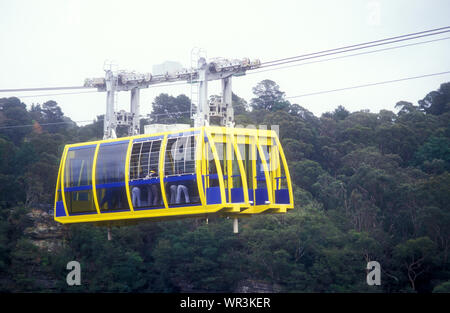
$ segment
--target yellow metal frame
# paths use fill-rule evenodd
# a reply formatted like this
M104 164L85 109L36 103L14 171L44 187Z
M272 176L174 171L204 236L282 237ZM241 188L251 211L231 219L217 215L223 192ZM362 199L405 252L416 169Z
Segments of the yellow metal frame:
M92 183L92 188L94 203L97 213L98 214L100 214L100 210L98 202L96 187L96 175L97 161L98 153L100 148L100 144L97 144L96 147L94 155L93 163L92 168L92 179L91 177Z
M195 171L200 205L169 207L164 184L164 165L166 145L170 134L180 133L180 131L167 132L154 134L147 134L130 137L73 144L65 146L59 169L55 198L55 209L58 199L58 186L60 186L61 198L66 216L57 216L55 211L54 220L63 223L99 222L109 222L134 219L156 219L186 216L203 216L207 214L220 214L236 216L257 214L265 212L276 213L283 213L293 208L293 199L291 181L284 153L278 138L274 131L266 130L248 129L210 126L206 127L188 129L182 132L196 132ZM150 137L162 137L159 159L159 174L162 200L164 204L163 208L135 211L131 199L129 171L133 140ZM122 212L100 212L96 191L96 165L100 144L129 140L126 156L125 167L125 188L130 211ZM87 145L96 145L93 163L92 176L92 189L94 202L97 214L75 215L69 215L64 190L66 160L70 148L86 146ZM241 177L244 201L240 203L231 203L231 192L228 193L228 203L225 192L224 169L222 169L214 138L221 135L225 143L225 155L229 158L233 148ZM253 205L249 202L247 178L243 164L244 160L237 145L241 143L243 137L244 142L250 144L252 173L253 189L257 186L256 177L256 153L259 154L263 168L268 192L268 203L263 205L255 205L255 195ZM280 162L279 166L283 166L289 193L289 204L274 204L274 178L270 176L273 171L269 171L271 165L266 158L262 149L259 137L271 140L278 148ZM207 204L205 193L207 186L207 179L203 184L203 178L207 171L208 164L205 153L205 138L209 141L217 171L219 183L221 202L217 204ZM228 177L227 186L230 190L233 185L231 160L224 160L223 164L227 167L226 173Z
M134 212L134 208L132 202L132 201L129 184L129 176L130 158L132 150L133 142L134 141L130 140L126 155L125 168L125 185L128 203L131 211Z
M161 143L161 148L159 158L159 167L160 171L159 171L161 194L163 201L165 209L169 210L168 206L168 202L166 196L164 180L165 162L164 164L166 150L166 146L168 137L169 136L165 135ZM127 182L126 180L126 184L129 184L128 180Z
M64 163L63 162L66 151L66 148L64 148L63 151L58 172L56 188L55 189L55 193L54 208L55 208L53 213L54 215L54 219L56 219L56 209L58 198L58 190L62 190L60 191L61 195L61 200L63 191L62 187L60 183L62 168ZM68 215L65 206L64 207L66 216Z

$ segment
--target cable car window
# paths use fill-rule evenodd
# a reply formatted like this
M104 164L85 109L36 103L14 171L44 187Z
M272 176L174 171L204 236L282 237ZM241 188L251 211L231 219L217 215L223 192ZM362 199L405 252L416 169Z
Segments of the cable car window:
M124 142L102 144L99 149L96 166L96 187L98 204L101 212L121 211L129 209L125 186L125 162L129 141Z
M238 158L235 151L234 147L233 146L229 148L231 153L232 167L231 171L232 175L231 174L232 180L232 186L235 188L242 188L243 186L242 182L243 176L242 178L238 162Z
M195 173L195 158L196 144L196 140L195 136L189 136L188 139L186 146L185 161L185 173Z
M161 145L161 140L151 140L153 141L137 142L133 144L132 150L130 158L130 180L142 179L148 176L155 177L159 176L159 157Z
M241 156L243 160L242 161L247 180L247 186L249 190L253 189L253 182L254 178L253 171L253 161L254 157L253 155L252 148L254 145L246 143L241 143L243 144L238 144L238 146ZM247 137L249 141L251 139Z
M228 173L226 163L227 158L226 155L226 140L222 137L223 142L215 142L215 145L216 149L219 159L219 163L221 167L225 186L225 188L228 188Z
M140 162L140 158L142 146L142 142L138 142L133 144L130 160L130 175L129 175L131 180L139 178L140 174L139 172L140 168L139 166Z
M177 142L175 146L175 151L173 151L174 160L175 168L175 174L184 174L185 172L185 162L186 158L187 146L188 137L179 137L181 138L177 138Z
M270 147L272 147L271 156L271 165L273 177L273 182L274 186L273 186L275 198L275 203L286 204L290 204L289 190L287 180L286 173L284 165L281 160L280 154L280 150L278 146L274 140L274 144Z
M66 206L69 214L94 213L96 212L92 190L92 166L96 147L91 145L90 147L81 147L69 149L65 162L64 175L64 189Z
M150 164L149 168L150 170L156 172L152 175L156 176L159 176L159 160L161 145L161 140L154 140L151 147L149 159Z
M140 177L144 176L144 177L148 175L149 171L149 163L150 159L149 156L151 148L153 142L151 141L146 141L148 142L143 142L142 145L139 163L139 169Z
M167 142L166 148L165 163L164 162L165 175L174 175L175 173L175 153L177 145L177 139L179 138L169 138Z
M195 136L186 136L182 137L174 138L169 138L167 142L166 150L165 165L165 175L170 176L170 175L191 174L195 173L195 157L196 141Z
M215 160L213 156L213 153L211 148L210 141L205 144L206 151L207 169L207 187L219 187L219 182L218 173Z
M150 140L137 142L133 143L132 152L130 158L130 188L132 204L134 209L138 210L163 206L162 198L160 189L159 174L159 159L161 144L161 140Z
M176 206L200 204L200 199L198 192L197 183L195 173L195 160L196 136L193 135L189 136L182 136L175 138L169 138L167 142L164 165L165 173L165 192L168 203L171 207Z
M223 155L224 161L222 162L224 171L224 179L227 202L237 203L244 202L244 193L241 174L236 154L233 143L234 140L231 134L227 136L222 136L221 140L223 143Z

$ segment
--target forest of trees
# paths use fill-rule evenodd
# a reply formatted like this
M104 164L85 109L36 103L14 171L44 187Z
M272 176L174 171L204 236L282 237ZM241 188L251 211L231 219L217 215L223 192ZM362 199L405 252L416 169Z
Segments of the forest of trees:
M136 225L111 228L113 240L107 241L107 229L87 224L64 226L60 247L50 252L34 245L23 231L33 223L28 214L32 209L49 210L52 206L60 157L65 144L103 138L102 115L91 124L81 127L67 118L54 100L29 108L16 97L0 98L0 292L180 292L186 285L193 290L207 292L234 292L241 281L252 280L275 286L282 292L450 292L450 83L444 83L415 104L402 101L391 105L398 113L385 110L375 113L368 111L348 112L343 105L318 117L299 105L288 101L275 82L266 79L253 88L254 98L248 102L233 94L237 125L278 125L294 186L295 209L284 215L262 215L240 220L240 234L232 233L232 220L221 218L210 218L208 223L201 219L141 223ZM189 111L190 101L184 94L177 97L162 94L154 99L152 116L141 122L186 122L186 115L173 113ZM82 286L67 286L66 281L66 264L72 260L80 262L82 269ZM373 259L381 264L381 286L368 286L366 282L366 264Z

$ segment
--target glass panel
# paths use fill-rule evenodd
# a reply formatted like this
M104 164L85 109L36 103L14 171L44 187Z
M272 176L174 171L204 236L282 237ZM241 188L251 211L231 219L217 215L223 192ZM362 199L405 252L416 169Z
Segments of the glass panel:
M167 178L165 185L165 190L167 198L168 203L170 207L176 206L200 204L200 198L198 192L197 181L195 175L183 175L178 179L174 179L179 177L172 176Z
M254 174L253 173L253 161L254 157L252 152L254 144L252 144L252 138L247 136L238 136L238 142L239 142L238 147L241 155L245 173L247 177L247 183L248 189L253 189Z
M162 140L154 140L152 144L150 154L150 166L149 168L151 173L150 174L155 176L159 176L159 161L161 144Z
M281 160L279 148L274 140L272 140L273 143L270 147L269 153L270 157L270 168L271 176L273 187L272 186L274 198L274 202L280 204L290 204L289 191L284 166Z
M152 141L148 141L143 143L140 155L139 165L140 169L140 177L145 177L149 172L149 163L150 157L149 159L150 150L152 145Z
M99 207L101 212L121 211L129 209L125 186L125 160L129 142L113 143L108 143L100 145L97 159L96 170L96 188Z
M228 178L228 197L227 202L240 203L244 202L244 192L243 188L241 172L240 173L239 165L236 154L233 144L231 136L227 136L227 143L226 147L227 151L227 161L226 159Z
M185 205L200 204L200 200L198 190L195 172L195 158L196 140L197 136L191 135L193 136L182 136L175 138L168 138L165 156L165 192L169 206L180 206Z
M92 168L95 151L96 146L91 146L89 147L73 148L68 151L65 163L64 174L64 193L67 210L69 214L90 213L95 213L96 210L93 198L92 187Z
M243 202L243 190L231 190L234 188L242 188L242 183L240 175L239 166L237 162L231 136L224 134L213 134L213 138L221 167L223 176L226 200L226 202ZM219 186L218 181L213 180L215 172L210 177L210 186ZM215 166L210 169L214 170Z
M179 138L169 138L167 142L166 148L165 159L164 167L165 175L174 175L175 173L175 156L177 140Z
M207 167L206 182L207 182L206 186L209 187L218 187L219 185L216 163L213 155L211 147L210 142L205 143L206 154L206 158L207 162L206 163Z
M261 156L259 150L257 150L256 170L256 176L257 184L257 188L267 188L266 180L265 175L265 171L263 165ZM263 146L260 148L264 151L267 146Z
M134 143L133 146L130 162L130 190L133 207L135 210L144 209L150 207L162 207L163 203L161 194L159 176L159 157L161 145L161 140L147 140L149 141ZM135 172L140 174L135 176Z
M220 142L215 142L216 151L219 158L219 163L222 170L222 171L225 187L226 189L228 186L227 182L228 178L228 173L226 163L227 158L226 157L226 139L225 141L222 137Z
M138 142L140 143L134 143L133 145L130 162L130 180L136 179L140 177L140 169L139 165L140 161L140 155L142 147L142 142Z
M187 151L188 137L179 137L181 138L177 138L177 142L174 146L175 148L172 155L174 156L175 168L175 174L181 174L185 173L185 154Z
M188 141L186 151L185 174L186 173L195 173L195 154L197 141L197 137L195 136L190 136L189 138L188 136Z
M287 183L287 181L285 173L285 169L281 159L278 147L275 141L274 140L274 145L272 146L271 161L271 166L273 173L275 183L274 188L275 190L280 189L286 189L288 188Z
M233 147L231 147L232 167L232 177L233 183L232 183L234 188L242 188L242 179L240 171L239 166L237 159L237 156Z
M160 185L159 180L151 180L143 181L142 184L134 185L130 186L133 208L136 210L143 209L151 207L163 207L163 202L160 189Z

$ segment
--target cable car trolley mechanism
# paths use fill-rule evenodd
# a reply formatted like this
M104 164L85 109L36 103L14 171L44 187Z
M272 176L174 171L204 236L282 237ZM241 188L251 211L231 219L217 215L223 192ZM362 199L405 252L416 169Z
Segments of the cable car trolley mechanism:
M107 69L105 79L88 79L85 84L95 86L98 90L107 92L107 110L103 140L66 145L61 160L56 187L54 219L61 224L91 222L108 225L150 219L156 220L185 217L206 217L210 215L219 215L233 217L237 226L237 218L262 213L284 213L293 208L293 194L288 167L277 133L271 130L235 128L231 100L231 77L245 75L245 70L259 67L259 61L218 59L208 64L204 58L199 58L197 69L184 70L172 75L130 74L121 72L117 75ZM139 135L139 123L136 119L139 115L139 90L157 82L187 80L198 87L198 96L197 112L194 116L194 127ZM114 112L114 92L132 90L130 118L121 120L130 127L128 137L115 138L115 127L126 112ZM211 103L207 101L207 81L216 79L222 79L222 99L216 99L215 105L223 105L221 126L209 126L209 116L217 116L217 110L210 112Z

